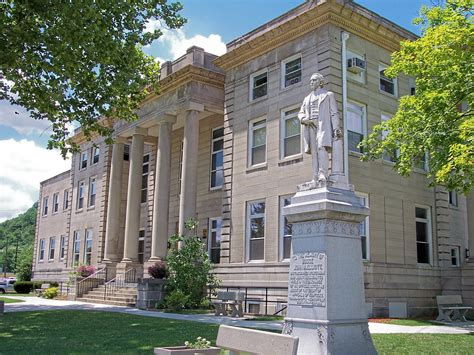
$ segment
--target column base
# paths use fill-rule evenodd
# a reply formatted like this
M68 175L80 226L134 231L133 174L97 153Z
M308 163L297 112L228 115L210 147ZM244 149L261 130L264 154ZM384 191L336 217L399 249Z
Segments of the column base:
M376 355L377 353L369 332L367 320L353 321L320 321L314 320L285 318L283 330L283 334L299 337L298 354L312 355L339 354L364 355Z
M118 261L109 259L103 259L101 263L102 266L106 268L107 275L106 276L106 280L108 281L116 277L116 272Z
M117 264L116 269L116 275L117 277L121 277L127 275L127 279L131 282L136 283L139 277L140 279L143 275L143 264L140 263L136 261L133 261L129 259L124 259L119 263ZM127 272L131 269L135 269L135 277L130 278L132 274L133 273Z

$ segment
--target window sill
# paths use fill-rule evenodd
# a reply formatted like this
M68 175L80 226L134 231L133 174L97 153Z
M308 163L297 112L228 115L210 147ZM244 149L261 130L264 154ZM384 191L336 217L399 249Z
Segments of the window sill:
M366 80L362 81L357 80L349 77L347 77L347 81L353 84L355 84L366 89L368 89L368 86Z
M294 164L303 161L303 154L300 153L300 154L287 157L284 158L279 160L278 162L278 166L282 166Z
M47 214L43 215L42 214L42 218L44 218L48 216Z
M258 103L267 99L268 97L268 93L267 95L254 99L249 99L249 104L251 104Z
M419 267L427 269L434 267L435 266L430 263L417 263L417 265L416 263L417 267Z
M49 258L48 263L53 262L54 262L54 259L50 259Z
M220 187L210 187L209 190L210 192L221 191L223 190L223 186L218 186Z
M391 98L394 99L398 100L399 99L398 95L389 93L389 92L384 91L379 88L379 93L386 96Z
M267 170L268 166L267 167L267 163L264 163L256 165L246 168L246 173L250 173L259 171L263 170Z
M349 156L359 157L357 158L359 158L363 156L363 153L352 151L348 151Z
M384 164L388 166L394 167L395 166L395 162L390 161L382 158L381 160L382 164Z
M247 263L250 264L265 264L265 260L261 259L263 260L247 260Z
M87 211L94 210L95 209L95 205L94 205L87 207Z
M76 209L75 213L77 214L78 213L82 213L83 212L83 208L79 208L81 209Z
M414 167L413 169L413 173L414 172L421 174L426 175L429 173L424 169L422 169Z
M280 93L283 93L288 91L302 86L302 81L301 79L298 83L292 84L288 86L284 87L283 84L280 89Z

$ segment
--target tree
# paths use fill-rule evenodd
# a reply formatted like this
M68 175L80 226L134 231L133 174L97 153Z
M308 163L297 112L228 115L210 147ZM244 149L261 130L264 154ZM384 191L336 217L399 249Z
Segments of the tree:
M33 253L33 244L27 246L23 249L19 255L18 262L15 271L17 280L22 281L30 281L32 276Z
M392 64L385 72L387 76L394 77L402 73L416 79L416 95L401 97L397 113L389 120L379 124L362 144L365 153L363 160L376 159L386 152L394 152L395 168L399 174L406 176L410 174L414 166L422 162L424 155L428 152L428 176L431 185L436 184L444 185L450 190L466 193L472 189L474 181L474 120L473 116L474 80L474 36L472 16L473 8L473 0L448 0L431 8L421 7L421 18L415 19L415 23L423 25L422 36L415 41L402 41L400 50L392 55Z
M159 29L149 32L144 30L150 20L159 20L169 28L178 28L186 22L178 13L183 6L178 2L168 4L166 0L125 0L103 1L92 0L74 1L42 0L19 1L13 0L0 3L0 80L0 98L25 108L33 118L51 120L52 132L47 148L59 148L64 157L68 151L78 149L75 145L67 140L71 123L77 121L88 139L94 134L101 134L110 144L112 128L99 118L106 117L128 120L136 119L135 110L146 95L152 91L159 77L159 64L151 57L143 53L142 47L150 44L163 33Z

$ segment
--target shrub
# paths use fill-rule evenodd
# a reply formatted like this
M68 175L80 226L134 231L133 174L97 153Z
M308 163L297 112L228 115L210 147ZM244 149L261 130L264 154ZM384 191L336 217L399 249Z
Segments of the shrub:
M165 262L160 260L161 261L158 261L153 265L148 268L148 271L149 275L156 279L162 279L167 277L168 275L168 270L167 266Z
M206 339L207 338L197 337L196 341L194 343L192 342L187 341L185 342L185 346L191 349L207 349L211 347L211 342Z
M15 291L20 294L28 294L32 291L34 284L33 286L33 282L29 281L16 281L13 286Z
M193 308L198 307L205 296L206 288L210 288L211 292L214 291L218 284L217 278L210 273L212 267L204 244L196 233L198 224L195 219L189 219L186 224L186 227L192 236L174 235L170 238L171 245L177 245L182 244L181 248L171 248L168 253L167 264L170 272L170 276L167 280L167 291L180 291L183 295L187 296L186 307Z
M184 293L183 291L179 290L174 290L167 295L165 302L166 308L172 311L179 311L185 308L189 301L189 296Z
M78 276L87 277L91 275L96 272L96 267L92 265L79 265L76 269L76 273Z
M56 297L57 297L58 293L58 288L56 287L51 287L47 289L42 294L44 298L48 299L52 299Z

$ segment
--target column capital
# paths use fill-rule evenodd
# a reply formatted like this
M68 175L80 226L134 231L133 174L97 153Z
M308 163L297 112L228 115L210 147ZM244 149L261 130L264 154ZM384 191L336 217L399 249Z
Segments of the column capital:
M139 135L146 136L148 134L148 130L146 128L138 127L134 127L131 132L133 137L135 135Z
M182 109L185 111L194 111L203 112L204 110L204 105L200 103L191 101L188 101L182 105Z
M157 123L160 124L168 123L172 124L176 123L176 121L177 119L175 115L167 114L162 114L164 115L160 115L157 119Z
M114 140L114 143L124 144L128 142L128 139L125 137L121 136L117 136Z

